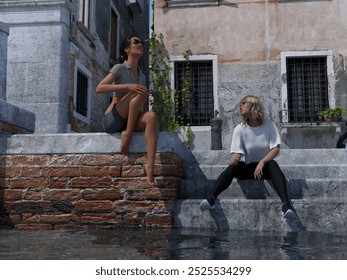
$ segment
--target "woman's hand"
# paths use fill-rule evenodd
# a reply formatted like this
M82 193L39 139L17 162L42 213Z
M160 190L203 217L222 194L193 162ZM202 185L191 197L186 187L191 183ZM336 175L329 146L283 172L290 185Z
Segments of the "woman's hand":
M229 164L233 166L235 166L239 163L241 156L240 154L235 153L234 152L229 160Z
M254 173L254 178L257 179L261 179L263 175L264 162L262 161L260 161L257 166Z
M136 94L141 94L146 96L147 98L149 94L147 88L144 86L140 84L127 84L128 91L138 93Z

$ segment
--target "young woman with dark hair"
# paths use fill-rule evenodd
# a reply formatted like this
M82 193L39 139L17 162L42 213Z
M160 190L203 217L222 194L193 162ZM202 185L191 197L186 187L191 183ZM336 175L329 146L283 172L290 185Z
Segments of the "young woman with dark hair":
M157 116L155 112L145 112L143 108L149 94L146 85L146 79L144 74L137 64L143 53L143 42L137 35L132 35L125 39L120 48L122 63L118 63L112 68L108 74L98 85L96 89L96 93L113 93L113 97L111 103L105 112L102 122L106 132L111 133L121 132L121 143L120 147L121 153L127 155L133 132L136 131L144 131L147 148L147 162L145 166L145 170L147 175L147 183L151 185L155 183L153 174L154 170L154 165L158 136L158 127Z

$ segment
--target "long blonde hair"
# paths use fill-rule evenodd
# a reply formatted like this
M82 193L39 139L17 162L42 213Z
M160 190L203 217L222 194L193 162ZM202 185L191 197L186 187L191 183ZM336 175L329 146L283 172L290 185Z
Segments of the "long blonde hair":
M262 125L265 115L263 104L261 100L257 97L253 95L248 95L241 99L240 103L242 102L246 102L249 104L251 113L252 114L252 118L257 119L259 119ZM249 119L247 117L241 116L241 122L244 123L248 123L249 121Z

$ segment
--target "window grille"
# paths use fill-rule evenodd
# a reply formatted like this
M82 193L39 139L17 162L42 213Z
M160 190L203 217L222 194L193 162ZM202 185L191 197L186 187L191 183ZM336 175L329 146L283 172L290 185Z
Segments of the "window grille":
M289 122L295 123L316 122L318 121L318 112L329 107L328 92L327 65L327 58L325 57L287 57L287 68L288 112Z
M188 69L187 69L185 60L182 62L175 62L175 89L177 90L178 94L176 102L177 106L176 116L182 125L201 126L210 125L210 121L214 116L213 82L213 68L212 61L190 61ZM189 85L189 92L187 93L182 92L185 80Z
M79 114L83 116L87 117L88 109L88 77L84 75L81 71L77 70L77 89L76 102L76 106L75 111Z

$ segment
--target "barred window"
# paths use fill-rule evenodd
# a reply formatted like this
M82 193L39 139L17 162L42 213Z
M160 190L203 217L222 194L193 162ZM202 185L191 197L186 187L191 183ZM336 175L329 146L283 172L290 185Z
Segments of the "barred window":
M74 104L74 109L73 113L74 117L80 120L89 124L90 123L91 105L91 82L92 74L83 64L76 60L75 68L74 89L74 96L73 100Z
M76 105L76 112L85 117L87 117L88 109L88 77L83 74L82 72L78 70L77 73L77 86Z
M212 61L190 61L187 69L185 61L175 62L175 88L178 92L176 118L180 120L182 125L201 126L210 125L210 121L214 116L214 105L213 82L213 66ZM189 92L182 92L182 90L185 86L185 81L189 86Z
M333 50L327 50L323 51L297 51L281 52L281 78L282 82L281 93L281 123L286 124L291 123L295 124L300 123L309 125L319 121L318 112L330 107L334 108L335 104L335 100L333 87L329 85L330 77L334 75L333 54Z
M320 57L287 57L287 77L288 111L288 121L294 123L303 122L301 123L310 122L314 122L318 121L318 112L329 107L328 90L327 63L327 59L325 55Z

